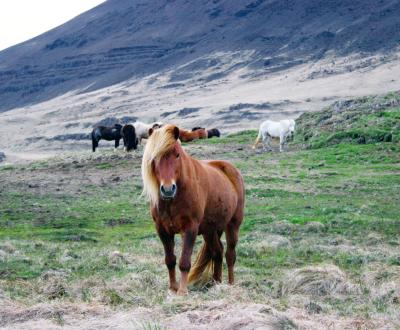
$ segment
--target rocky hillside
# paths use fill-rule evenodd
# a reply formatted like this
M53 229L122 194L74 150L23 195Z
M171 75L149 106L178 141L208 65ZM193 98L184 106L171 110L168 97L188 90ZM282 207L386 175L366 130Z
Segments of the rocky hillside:
M300 143L309 148L318 148L343 142L362 144L381 142L400 142L400 92L393 92L382 96L365 97L353 100L339 101L321 111L312 113L304 113L297 119L296 124L295 142Z
M355 0L336 0L332 1L314 0L297 1L291 0L201 0L197 1L177 0L110 0L59 27L33 39L0 52L0 112L50 99L72 90L89 91L121 82L133 77L141 77L166 70L174 70L169 79L168 88L180 87L188 79L196 78L199 73L211 69L210 74L200 78L205 83L221 78L245 68L247 77L265 75L304 63L316 61L329 54L344 56L352 54L386 54L399 46L400 18L400 2L395 0ZM363 65L368 67L374 64L367 61ZM328 70L322 74L333 73Z

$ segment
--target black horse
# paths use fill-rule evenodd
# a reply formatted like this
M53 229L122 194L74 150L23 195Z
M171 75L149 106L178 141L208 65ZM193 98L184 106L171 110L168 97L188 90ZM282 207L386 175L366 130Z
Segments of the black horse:
M216 128L212 128L214 129L207 130L208 138L216 137L220 137L220 131ZM205 129L201 127L195 127L191 129L193 130L191 131L195 131L201 129Z
M121 134L124 142L125 150L128 152L134 149L136 150L139 141L135 131L135 127L130 124L126 124L121 130Z
M92 142L92 149L94 153L99 144L99 141L102 139L109 141L115 141L115 148L118 148L120 141L122 137L121 133L122 125L118 124L113 124L115 125L110 127L102 126L98 126L94 128L91 134Z
M113 124L115 125L110 127L102 126L98 126L94 128L91 134L92 142L92 149L94 153L98 145L100 140L103 139L109 141L115 140L115 148L118 148L121 137L123 140L127 152L133 149L137 149L138 139L136 135L135 128L131 125L126 125L122 126L121 124Z
M212 128L214 129L207 130L208 136L208 138L217 137L219 138L220 136L220 131L216 128Z

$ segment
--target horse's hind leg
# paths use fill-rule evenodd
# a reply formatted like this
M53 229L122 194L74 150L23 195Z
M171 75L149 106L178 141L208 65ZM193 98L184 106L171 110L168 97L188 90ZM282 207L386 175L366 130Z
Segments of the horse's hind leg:
M222 275L223 253L223 245L221 241L222 231L215 231L203 236L205 241L207 242L208 250L210 254L213 261L213 277L214 281L218 282L222 282Z
M236 247L238 240L238 234L239 230L240 222L234 221L234 218L228 225L226 231L225 231L227 246L227 250L225 255L228 268L228 283L230 284L234 284L234 266L236 259Z
M270 142L271 138L269 134L265 134L263 137L263 150L266 151L270 151L272 150L272 146L271 148Z

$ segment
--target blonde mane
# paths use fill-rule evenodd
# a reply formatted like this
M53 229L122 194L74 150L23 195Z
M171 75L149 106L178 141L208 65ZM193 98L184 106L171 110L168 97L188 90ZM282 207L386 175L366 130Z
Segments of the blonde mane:
M174 130L175 126L170 124L159 128L161 129L154 130L152 134L147 141L142 160L142 168L143 192L149 199L152 205L157 205L159 197L159 186L153 170L152 164L155 159L164 155L173 149L177 141L174 136Z

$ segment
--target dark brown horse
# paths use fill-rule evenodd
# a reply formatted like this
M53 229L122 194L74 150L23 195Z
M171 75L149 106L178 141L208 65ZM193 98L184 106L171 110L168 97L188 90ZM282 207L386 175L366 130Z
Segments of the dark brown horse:
M135 128L132 124L127 124L122 127L121 131L121 135L123 139L124 143L125 150L128 152L132 150L133 149L137 149L138 142L138 138L136 135Z
M217 128L213 128L207 131L208 135L208 138L217 137L219 138L220 136L220 132Z
M213 129L207 130L207 137L209 138L216 137L220 137L220 131L216 128L211 128ZM201 129L205 129L201 127L195 127L191 129L193 130L191 131L196 131Z
M244 205L244 183L240 173L230 162L213 160L209 161L202 161L191 158L183 149L179 141L180 131L176 126L167 125L152 132L145 147L142 163L142 175L144 187L144 191L150 199L150 209L159 236L163 244L165 253L165 260L169 273L170 289L181 295L186 294L188 283L199 281L208 271L213 270L213 279L220 283L222 279L223 247L220 237L225 232L227 245L226 260L228 267L228 280L230 284L234 284L234 268L239 229L243 219ZM182 253L179 263L181 273L179 286L175 274L176 259L174 252L174 234L183 234L183 242ZM204 243L192 268L191 257L197 235L203 235Z
M199 139L206 139L208 136L207 132L204 128L200 128L194 131L188 131L183 129L179 129L179 139L183 142L188 142Z

